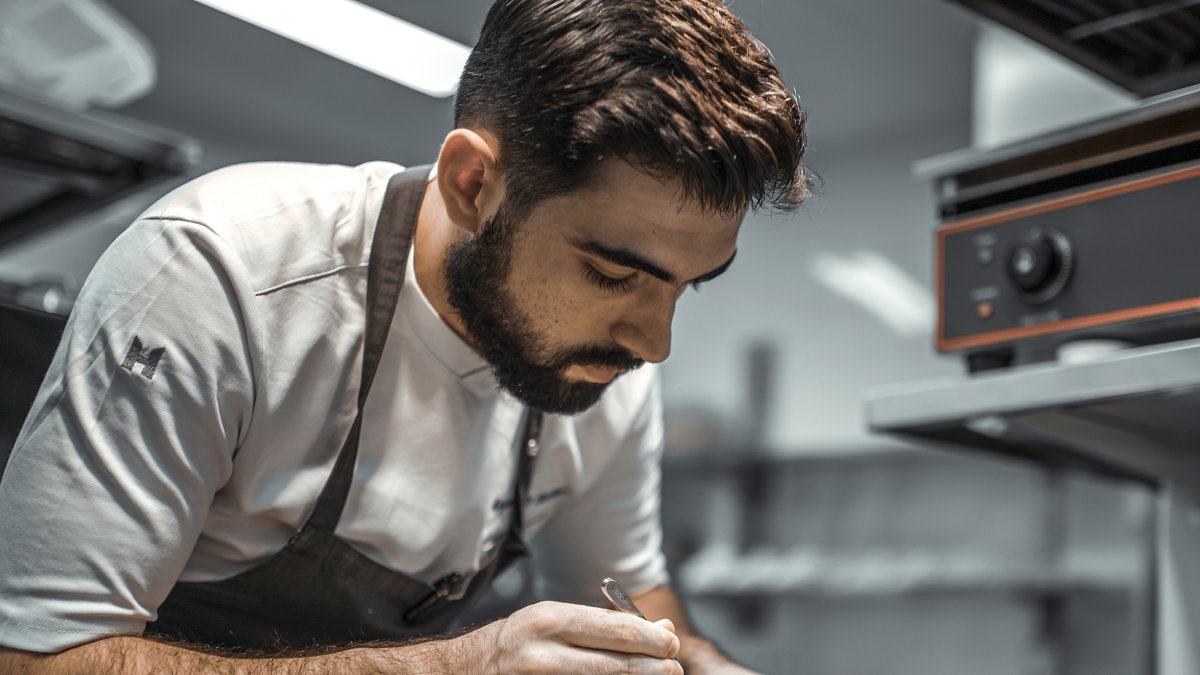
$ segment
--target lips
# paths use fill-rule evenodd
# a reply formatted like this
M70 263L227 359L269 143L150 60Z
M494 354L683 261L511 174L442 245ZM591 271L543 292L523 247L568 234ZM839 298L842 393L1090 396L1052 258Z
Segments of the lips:
M619 369L607 367L581 365L580 367L586 379L592 382L599 383L608 383L623 372Z

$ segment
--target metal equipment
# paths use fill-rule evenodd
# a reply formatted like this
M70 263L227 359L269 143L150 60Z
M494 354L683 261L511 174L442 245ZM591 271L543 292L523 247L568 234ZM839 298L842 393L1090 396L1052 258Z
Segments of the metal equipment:
M1194 216L1200 192L1200 6L1196 0L1086 0L953 0L1040 42L1145 99L1134 110L993 150L967 151L919 163L916 173L934 182L940 224L935 236L939 314L935 345L942 351L961 353L970 372L956 378L879 388L866 394L865 417L872 431L934 442L958 451L978 451L1029 460L1058 472L1089 472L1151 488L1156 502L1155 521L1145 552L1153 557L1149 606L1134 614L1128 631L1148 635L1146 652L1126 668L1137 675L1200 675L1200 388L1200 279L1195 262L1200 244ZM1100 341L1127 348L1076 352L1081 358L1064 358L1074 347ZM1055 672L1077 672L1061 662Z
M1143 98L1183 88L1200 82L1200 3L1192 0L975 0L952 0L1040 42L1070 59Z
M159 180L188 173L199 162L200 148L197 141L108 114L71 110L40 99L0 89L0 247L142 190Z
M1200 279L1193 272L1195 254L1200 251L1192 224L1194 197L1200 187L1200 2L1172 0L952 0L1035 40L1144 99L1137 109L987 152L964 151L918 164L917 173L934 182L941 222L937 232L938 350L964 353L972 371L1049 360L1064 341L1098 337L1142 345L1200 336Z
M1153 550L1157 560L1154 584L1155 611L1146 626L1157 634L1140 675L1200 675L1200 485L1200 359L1200 339L1113 352L1095 361L1070 364L1041 364L942 381L890 387L871 392L866 400L866 417L873 430L1028 459L1055 466L1099 472L1155 486L1158 504Z
M996 150L947 156L922 163L917 172L934 181L941 221L936 233L937 292L939 311L937 346L941 351L964 351L972 370L1049 360L1063 341L1097 337L1146 344L1200 336L1200 277L1194 273L1196 255L1200 251L1194 219L1196 195L1200 193L1200 89L1159 97L1125 113Z
M1113 671L1146 675L1200 675L1200 414L1200 280L1195 263L1200 244L1194 213L1200 190L1200 65L1200 2L1100 0L954 0L1033 38L1141 97L1153 96L1130 111L996 149L956 153L920 163L916 173L934 182L940 223L934 238L938 304L937 349L962 354L970 372L957 378L880 388L867 394L865 416L872 431L929 441L957 450L978 451L1029 460L1057 472L1089 472L1151 488L1156 502L1155 523L1144 549L1152 558L1148 604L1132 612L1127 632L1144 636L1144 653ZM1098 343L1127 348L1072 352L1084 358L1065 358L1076 346ZM1064 660L1052 672L1077 672ZM1063 630L1054 624L1054 606L1046 630Z

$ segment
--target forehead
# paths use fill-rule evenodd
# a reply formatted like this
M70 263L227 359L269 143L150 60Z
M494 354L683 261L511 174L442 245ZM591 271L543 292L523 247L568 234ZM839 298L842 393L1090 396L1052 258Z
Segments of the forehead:
M628 249L655 256L684 276L698 268L703 273L728 259L736 248L736 240L744 214L729 216L714 212L682 198L682 188L678 182L652 176L621 160L608 160L596 170L587 185L575 191L546 200L536 211L551 221L548 225L565 231L569 236L586 238L611 247Z

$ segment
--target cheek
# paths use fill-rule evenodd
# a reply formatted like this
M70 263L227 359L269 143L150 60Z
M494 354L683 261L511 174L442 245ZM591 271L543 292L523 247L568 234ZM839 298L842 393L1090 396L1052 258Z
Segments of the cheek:
M516 258L519 265L515 266L510 277L512 288L521 310L531 322L534 329L560 344L582 344L606 341L610 314L617 301L604 297L580 272L575 261L566 254L558 253L541 254L523 246L523 250Z

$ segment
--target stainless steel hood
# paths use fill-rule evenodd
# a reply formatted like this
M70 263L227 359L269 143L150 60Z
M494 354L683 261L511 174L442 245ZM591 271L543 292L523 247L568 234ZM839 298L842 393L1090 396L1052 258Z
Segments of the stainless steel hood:
M951 0L1026 35L1127 90L1144 98L1200 83L1200 0Z

